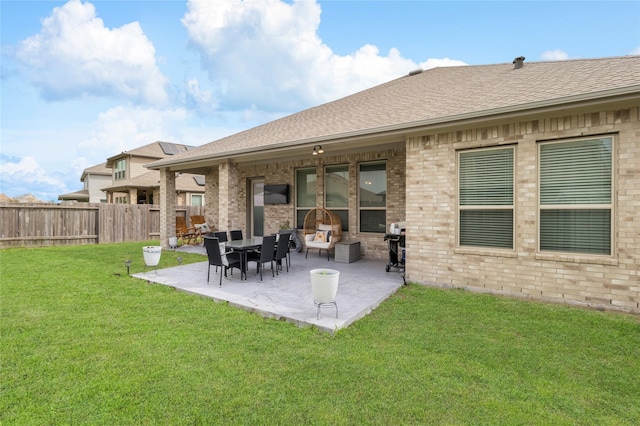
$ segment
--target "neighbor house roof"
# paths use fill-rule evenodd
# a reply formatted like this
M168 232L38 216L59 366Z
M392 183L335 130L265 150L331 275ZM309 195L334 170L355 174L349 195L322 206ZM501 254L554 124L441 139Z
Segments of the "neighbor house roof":
M100 163L102 164L92 166L85 169L84 170L81 176L80 180L82 181L89 175L98 175L111 176L112 172L112 170L106 167L106 163Z
M84 189L78 191L59 195L57 200L84 200L86 199L88 201L90 197L89 192L88 190Z
M139 189L160 187L160 172L153 170L128 179L118 180L111 186L101 189L104 191L112 192L127 191L131 188L137 188ZM176 176L176 190L186 192L204 192L204 186L199 184L204 182L202 182L201 176L186 173L182 173Z
M152 159L158 159L179 154L194 148L193 146L168 142L157 141L128 151L124 151L108 158L106 163L106 167L111 168L113 167L113 162L118 159L128 156L144 157Z
M148 167L154 169L208 159L223 158L257 151L315 144L321 142L457 122L458 121L565 105L626 95L638 96L640 92L640 56L543 62L525 62L523 67L517 69L513 63L474 66L444 67L416 72L329 103L323 104L201 146L178 155L151 163Z

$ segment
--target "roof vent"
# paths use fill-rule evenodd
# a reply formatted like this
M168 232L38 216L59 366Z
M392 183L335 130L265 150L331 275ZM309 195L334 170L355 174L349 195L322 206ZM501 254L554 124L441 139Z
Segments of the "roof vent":
M415 69L417 70L410 71L408 75L411 76L419 74L423 72L423 70L421 69Z
M524 56L519 56L521 57L518 57L513 60L514 68L515 69L519 69L523 67L525 58Z

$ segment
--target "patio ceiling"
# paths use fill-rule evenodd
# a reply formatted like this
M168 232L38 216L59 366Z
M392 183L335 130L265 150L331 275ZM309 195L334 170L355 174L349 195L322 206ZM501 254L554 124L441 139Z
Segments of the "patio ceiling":
M221 163L229 161L239 164L248 165L270 163L280 161L293 161L311 158L314 145L320 144L324 150L323 156L347 155L355 153L375 150L396 149L401 149L405 147L405 140L396 135L391 137L381 135L376 138L366 138L362 137L345 140L338 140L327 142L310 143L303 145L284 146L267 148L256 151L249 150L222 154L218 156L207 155L200 158L191 158L188 163L178 161L174 164L168 163L168 171L198 174L207 174L209 167L216 167Z

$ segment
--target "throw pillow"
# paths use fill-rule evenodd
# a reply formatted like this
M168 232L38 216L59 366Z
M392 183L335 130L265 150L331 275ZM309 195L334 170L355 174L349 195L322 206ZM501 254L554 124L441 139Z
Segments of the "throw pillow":
M318 230L315 235L314 240L314 242L321 242L323 243L327 241L326 234L326 233L327 232Z

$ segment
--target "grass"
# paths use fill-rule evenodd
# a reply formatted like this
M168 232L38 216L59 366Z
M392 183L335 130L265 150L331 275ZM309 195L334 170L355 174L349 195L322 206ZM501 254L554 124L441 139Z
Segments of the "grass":
M365 318L332 336L310 328L302 329L288 323L264 318L240 309L126 276L125 259L133 259L131 273L143 271L141 249L146 243L0 250L1 315L0 423L25 425L60 424L422 424L631 425L640 423L640 322L637 316L524 301L409 284ZM204 260L200 256L165 251L159 267L176 266L178 254L186 263Z

